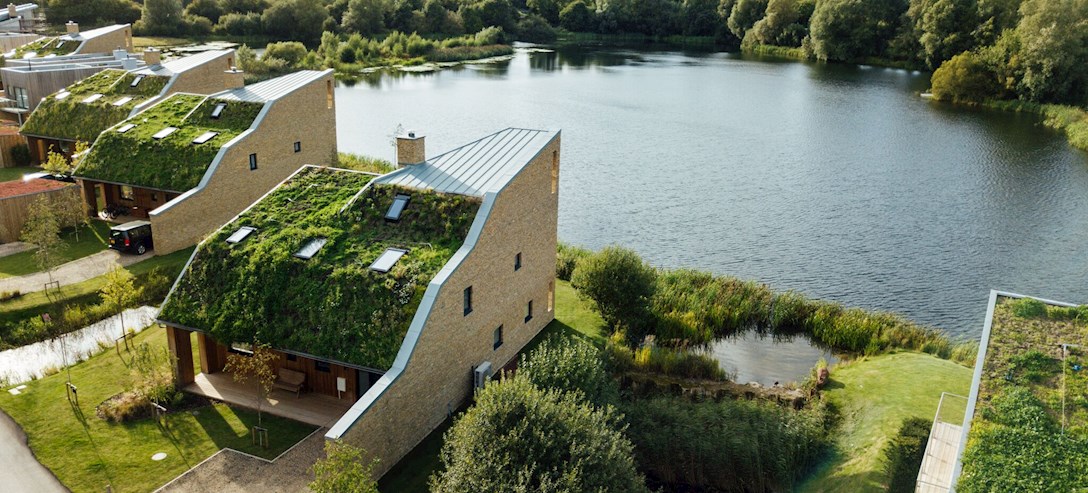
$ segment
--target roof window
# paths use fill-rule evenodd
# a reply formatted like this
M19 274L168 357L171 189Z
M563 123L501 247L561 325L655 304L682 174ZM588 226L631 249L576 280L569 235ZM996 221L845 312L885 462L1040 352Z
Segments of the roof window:
M295 257L306 260L311 259L327 242L327 238L316 238L311 240L298 251L294 255Z
M402 214L410 199L410 195L398 194L394 196L394 200L387 212L384 218L388 221L399 221Z
M392 248L388 248L371 264L370 269L377 272L384 273L389 272L399 259L408 252L407 250Z
M243 226L236 231L226 239L226 243L233 244L239 243L246 239L249 235L256 231L256 228L251 227L247 226Z
M170 135L179 129L175 127L166 127L153 135L152 138L158 140L160 140Z
M84 103L92 103L102 98L103 96L102 94L98 93L89 96L80 102Z
M63 91L58 93L55 97L56 100L61 100L65 99L71 95L70 91L65 90Z
M119 107L124 105L133 100L135 98L126 96L119 99L113 103L113 105Z
M192 143L197 145L205 143L217 136L220 132L209 131L202 134L193 140Z
M137 125L130 123L123 125L117 129L118 134L119 133L125 133L134 128Z
M227 105L226 103L221 102L216 104L211 114L211 119L217 119L221 116Z
M137 87L142 81L147 76L143 75L137 75L130 84L130 87Z

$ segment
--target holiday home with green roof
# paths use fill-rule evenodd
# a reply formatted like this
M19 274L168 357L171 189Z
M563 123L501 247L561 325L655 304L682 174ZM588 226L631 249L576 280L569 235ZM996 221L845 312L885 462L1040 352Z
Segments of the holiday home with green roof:
M381 476L470 397L473 390L506 364L553 319L560 136L558 132L509 128L426 160L421 137L398 138L399 169L383 176L319 167L303 168L205 240L197 248L162 307L158 320L167 327L168 344L176 357L178 385L191 392L252 407L254 390L234 383L223 367L229 353L248 354L257 343L273 349L277 374L285 389L272 392L265 410L330 428L325 437L358 445L381 460L375 473ZM195 375L191 336L196 333L200 373Z
M81 186L86 208L92 216L108 209L124 211L119 220L150 219L157 253L170 253L198 242L303 165L310 163L332 163L336 155L336 138L332 70L297 72L259 83L206 95L175 93L102 132L73 174Z
M70 157L77 141L92 143L102 131L138 113L171 94L182 92L196 94L211 94L244 86L243 73L233 69L235 58L234 50L215 50L162 62L158 50L148 50L144 54L145 67L129 70L110 68L97 73L75 83L45 98L29 116L20 130L26 138L33 162L45 162L48 152L60 152Z

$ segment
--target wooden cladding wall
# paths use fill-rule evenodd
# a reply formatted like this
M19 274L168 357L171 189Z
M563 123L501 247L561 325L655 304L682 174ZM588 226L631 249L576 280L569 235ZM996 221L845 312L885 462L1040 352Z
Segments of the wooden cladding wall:
M0 199L0 243L17 241L24 224L27 219L29 205L40 196L45 196L52 200L56 200L63 194L79 194L79 187L73 186L47 191L11 197Z
M26 138L19 134L11 134L5 133L0 135L0 168L10 167L14 167L18 165L14 160L12 156L11 149L21 144L26 144Z
M301 372L306 374L305 391L337 397L338 393L336 382L338 376L346 379L345 392L338 394L341 399L353 402L359 398L356 391L358 370L331 363L327 364L328 372L318 370L316 360L299 356L295 356L293 361L289 359L287 354L274 350L278 357L275 364L277 368L285 368ZM216 342L209 336L199 333L198 337L202 338L200 351L203 371L210 373L222 371L230 350L224 345ZM208 353L206 348L213 348L213 352ZM211 357L205 356L210 353Z

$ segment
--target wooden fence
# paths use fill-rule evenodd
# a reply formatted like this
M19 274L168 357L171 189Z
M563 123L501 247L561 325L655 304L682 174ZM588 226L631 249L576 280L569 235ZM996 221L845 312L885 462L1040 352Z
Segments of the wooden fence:
M17 241L23 226L27 219L30 204L40 196L44 195L52 200L56 200L64 194L70 194L79 195L79 186L73 185L62 188L8 197L0 198L0 243Z
M18 165L13 159L11 151L15 146L22 144L26 144L27 141L25 137L17 133L10 133L4 132L0 134L0 168L14 167Z

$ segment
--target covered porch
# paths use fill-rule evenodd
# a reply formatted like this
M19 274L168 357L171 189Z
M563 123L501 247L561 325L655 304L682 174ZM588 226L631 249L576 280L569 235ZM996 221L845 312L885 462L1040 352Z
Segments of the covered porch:
M174 192L85 179L79 179L81 191L88 215L105 219L124 222L139 219L148 219L150 211L160 207L181 194ZM108 209L116 216L112 218L102 217L101 213Z
M272 393L266 396L261 411L313 425L328 427L335 423L352 405L352 401L314 393L305 393L298 397L292 392L275 388ZM212 399L253 409L256 409L256 390L254 384L235 382L231 374L223 372L211 374L199 373L194 376L194 381L181 390Z

